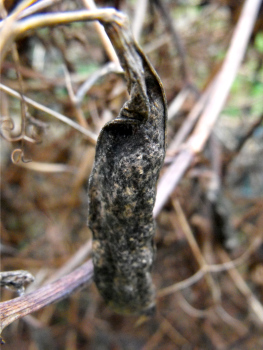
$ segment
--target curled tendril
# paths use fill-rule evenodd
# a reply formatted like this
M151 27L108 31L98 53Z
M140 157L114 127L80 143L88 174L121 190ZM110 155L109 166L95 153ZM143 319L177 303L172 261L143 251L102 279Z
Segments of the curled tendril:
M7 131L11 131L13 130L15 125L14 124L13 120L10 117L6 116L2 116L0 120L0 128L1 136L5 137L4 136L2 133L2 130Z
M26 116L29 123L33 128L30 136L27 136L25 131L21 131L20 135L16 136L9 136L8 133L11 133L15 126L13 119L7 116L0 117L0 135L4 139L9 142L15 142L22 141L22 146L24 141L32 143L41 143L41 135L39 135L37 129L44 130L48 127L45 123L41 122L30 116ZM31 162L31 160L24 157L24 152L21 148L17 148L12 151L11 158L13 164L26 163Z
M14 150L13 151L11 155L11 159L14 165L15 164L19 164L21 162L26 163L31 162L31 159L26 159L24 156L24 151L22 149L18 148Z
M27 117L28 122L28 126L27 130L31 130L30 131L31 139L32 137L35 141L35 143L41 143L42 141L42 135L47 133L46 132L46 131L49 127L50 126L46 123L40 120L39 120L28 114ZM29 128L30 126L30 129Z
M28 136L23 132L19 133L21 134L17 136L8 136L6 132L10 132L13 130L14 130L15 125L13 119L7 116L3 116L0 120L0 134L6 141L11 142L16 142L24 140L25 141L33 143L37 143L41 142L41 140L39 136L35 133L32 133L32 137ZM33 123L32 123L33 125L35 124Z

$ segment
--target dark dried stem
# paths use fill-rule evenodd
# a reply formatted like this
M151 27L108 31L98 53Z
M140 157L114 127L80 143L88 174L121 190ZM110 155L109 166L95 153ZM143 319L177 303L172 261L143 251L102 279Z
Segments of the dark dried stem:
M40 309L50 304L58 301L68 296L78 289L82 288L91 281L93 274L93 265L91 260L88 261L66 276L63 277L54 282L42 287L37 290L23 296L0 303L0 334L4 328L11 323L16 320Z

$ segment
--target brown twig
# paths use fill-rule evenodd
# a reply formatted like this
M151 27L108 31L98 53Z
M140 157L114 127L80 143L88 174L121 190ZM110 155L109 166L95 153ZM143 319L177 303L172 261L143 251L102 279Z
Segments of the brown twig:
M89 260L78 268L66 276L59 279L52 283L42 287L35 291L20 297L0 303L0 313L1 317L0 322L0 334L4 328L11 323L16 320L40 309L45 306L58 301L68 296L76 290L85 286L89 282L91 281L93 274L93 266L91 260Z
M170 337L170 339L175 343L173 344L180 345L189 344L189 341L176 329L175 328L165 317L161 317L162 323L161 321L160 327L166 335Z
M70 100L71 104L75 114L78 121L81 126L87 129L88 128L88 124L86 120L83 112L79 106L76 102L76 97L73 88L71 79L70 74L66 66L64 66L65 80L65 82Z
M239 272L235 267L234 269L230 269L228 272L230 276L234 282L239 291L247 298L247 301L250 307L254 314L257 318L261 325L263 324L263 306L253 293ZM223 262L230 262L230 259L225 251L221 250L220 250L219 254L220 258Z
M26 9L36 2L38 0L23 0L12 13L1 22L0 31L1 29L0 50L1 53L0 58L0 66L2 65L2 61L4 60L6 52L12 45L14 33L13 32L13 27L25 9Z
M61 0L42 0L35 3L28 7L26 7L18 17L20 19L28 16L45 9L45 8L55 4L61 2Z
M1 31L0 44L0 50L1 54L0 59L0 66L1 66L10 45L15 39L29 30L47 26L52 26L62 24L67 24L72 22L83 21L91 21L114 22L122 23L126 20L126 16L117 11L113 9L98 9L100 10L88 11L83 10L75 11L70 11L62 13L54 13L42 14L37 16L33 16L17 21L18 15L19 17L21 11L17 12L18 10L4 20Z
M203 255L198 245L190 227L185 216L179 201L175 201L177 202L173 202L174 207L178 216L179 220L180 223L189 245L193 253L193 254L199 265L201 270L203 269L206 270L206 268L207 264ZM213 299L215 306L220 301L221 293L213 278L211 274L211 272L207 271L207 272L204 277L205 277L207 284L210 288Z
M120 66L119 59L111 42L108 36L105 31L104 27L98 22L95 22L94 25L100 37L106 52L110 60L116 64L116 65ZM96 5L93 0L83 0L83 2L86 8L92 11L96 11L97 9Z
M238 258L234 260L224 260L224 263L220 264L204 265L195 274L188 278L180 282L174 284L159 291L158 293L158 297L163 297L189 287L200 280L208 271L211 272L217 273L234 269L238 266L244 263L248 260L251 255L261 243L262 241L261 237L257 237L251 244L249 248Z

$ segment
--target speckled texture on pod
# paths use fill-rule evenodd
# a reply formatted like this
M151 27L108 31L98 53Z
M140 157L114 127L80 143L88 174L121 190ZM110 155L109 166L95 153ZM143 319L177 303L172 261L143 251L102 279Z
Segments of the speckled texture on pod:
M89 183L89 207L88 224L93 233L93 250L94 278L97 288L107 304L117 312L131 314L151 314L155 307L155 289L152 282L151 273L155 250L153 239L155 231L155 225L152 214L156 195L156 185L165 154L165 143L167 108L165 96L160 79L147 59L133 39L127 24L108 23L104 26L117 52L126 77L130 98L123 106L117 118L105 125L101 131L97 142L95 160Z

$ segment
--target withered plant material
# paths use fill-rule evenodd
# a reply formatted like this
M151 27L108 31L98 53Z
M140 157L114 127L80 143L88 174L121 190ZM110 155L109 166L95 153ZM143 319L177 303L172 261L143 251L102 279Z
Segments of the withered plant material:
M90 259L72 272L47 285L43 286L32 292L0 303L0 334L6 326L10 324L14 321L38 310L54 302L57 302L62 299L67 297L75 291L86 285L91 280L93 273L93 268L91 260ZM1 342L1 336L0 338L0 344Z
M93 11L81 11L44 14L17 21L18 13L14 12L13 22L8 21L4 24L8 26L0 40L0 46L4 49L1 57L2 61L11 42L30 29L78 21L99 20L104 24L116 48L126 72L131 99L126 103L117 119L105 127L101 134L97 149L96 163L90 187L91 199L90 223L94 231L95 240L94 244L97 261L104 264L106 272L101 264L96 266L96 274L100 273L101 283L101 292L107 295L105 288L115 287L110 292L113 297L106 300L121 311L138 313L150 311L154 306L154 291L150 274L154 251L153 244L154 225L152 217L152 211L155 199L156 183L164 157L166 120L167 110L165 97L160 80L148 61L134 42L130 33L126 26L126 17L113 9ZM93 264L89 261L68 275L29 294L0 303L0 331L15 320L40 309L67 296L91 280L93 273ZM117 190L116 185L122 186L124 190ZM110 184L105 180L109 174ZM96 249L96 243L100 245L101 249ZM110 267L111 276L106 275ZM115 184L114 190L110 185ZM106 284L108 278L110 285ZM103 171L103 165L107 165ZM115 172L111 172L111 167Z
M154 210L154 218L158 215L169 197L183 176L196 155L202 151L224 106L231 87L245 54L257 15L261 4L261 0L245 0L243 8L239 20L232 37L231 42L220 72L214 79L214 82L205 94L209 94L208 99L206 96L202 96L194 108L199 109L203 103L203 100L207 100L201 116L192 134L178 153L162 178L158 185L158 193L156 203Z
M130 98L124 105L116 119L105 125L100 134L97 143L95 161L89 184L89 214L88 223L93 233L93 257L95 282L106 303L117 312L130 314L151 314L155 308L155 293L150 272L154 257L154 245L153 238L155 230L155 226L152 213L156 195L156 185L165 154L165 140L167 111L165 94L160 79L149 62L133 39L127 24L128 23L104 23L105 28L117 52L122 66L125 71Z
M30 273L28 271L22 270L14 270L16 271L12 271L0 272L0 287L3 287L15 290L20 294L23 294L25 286L33 282L34 280L34 276Z

